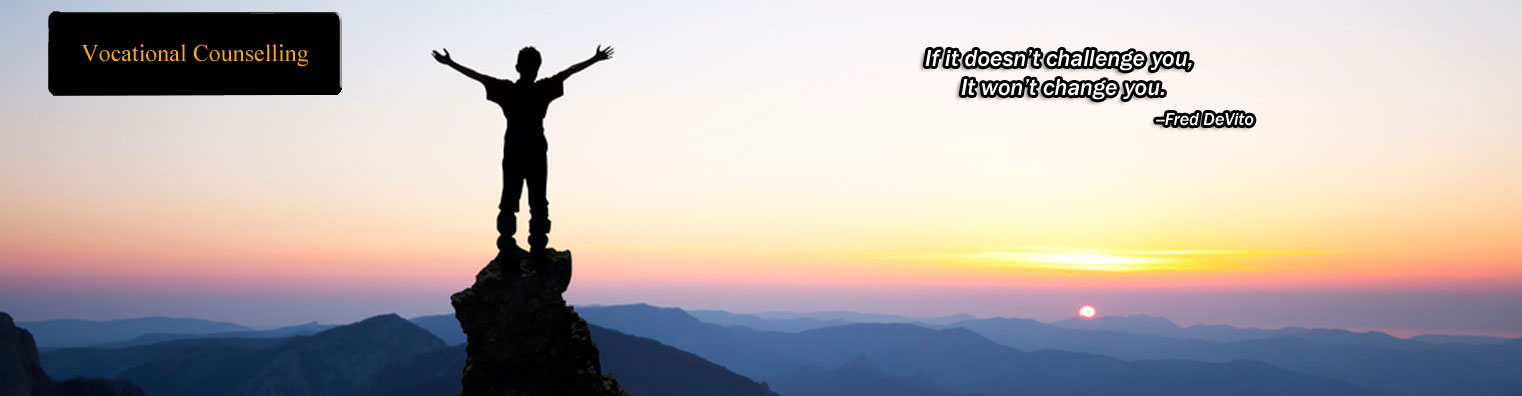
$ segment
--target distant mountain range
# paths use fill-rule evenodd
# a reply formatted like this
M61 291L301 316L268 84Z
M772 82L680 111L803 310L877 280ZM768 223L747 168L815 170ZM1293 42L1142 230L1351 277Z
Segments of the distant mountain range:
M1420 336L1411 337L1410 340L1434 344L1444 344L1448 343L1465 344L1501 344L1512 340L1512 339L1488 336L1458 335L1418 335Z
M1430 395L1467 394L1512 394L1522 387L1522 376L1509 374L1522 369L1522 341L1488 337L1430 335L1403 339L1379 332L1354 332L1345 330L1293 327L1278 329L1240 328L1222 325L1180 326L1164 318L1136 315L1064 320L1048 324L1029 319L1007 318L974 319L943 325L919 323L930 328L966 328L1001 344L1023 350L1054 350L1093 353L1129 360L1178 359L1212 362L1256 360L1301 373L1343 380L1354 384L1395 393ZM797 317L773 320L750 317L770 324L749 324L753 328L776 328L796 325Z
M922 374L903 376L896 376L886 373L875 363L864 355L833 369L827 369L814 365L810 365L781 373L773 377L768 383L775 384L777 392L785 395L796 396L868 395L887 396L947 396L952 394Z
M414 323L393 315L382 315L352 324L334 327L315 334L283 337L239 338L210 335L206 337L178 339L143 345L56 349L41 353L42 368L53 377L93 376L128 380L152 396L203 395L303 395L326 396L410 395L456 395L459 391L465 356L463 345L448 346L437 336ZM614 373L625 389L640 395L714 395L761 396L774 395L767 387L698 357L656 342L593 326L593 339L600 346L603 368Z
M885 373L877 379L891 381L893 377L922 377L953 394L1088 394L1171 395L1255 394L1340 395L1373 394L1379 393L1335 380L1299 374L1257 362L1209 363L1178 361L1127 362L1106 356L1056 351L1024 352L994 342L964 328L934 329L908 324L853 324L793 333L756 331L748 328L704 323L678 309L631 305L580 309L582 316L592 323L660 341L694 353L753 378L768 378L774 389L796 391L824 386L828 372L796 373L797 368L810 366L832 368L838 373L871 376L871 370L851 369L850 363L864 357Z
M382 315L349 325L337 327L311 336L297 336L277 340L201 338L200 343L182 343L174 341L138 364L117 369L115 377L129 380L154 396L238 395L355 395L372 388L377 373L400 362L408 361L421 354L444 348L444 343L424 330L394 315ZM43 354L43 363L50 373L68 374L51 366L61 351L88 356L76 350L66 349Z
M160 343L167 341L186 339L225 338L279 338L302 335L310 335L336 327L335 325L320 324L315 322L267 330L256 330L212 333L207 334L165 333L149 333L123 341L105 343L91 346L107 348L119 348Z
M810 317L800 317L780 319L766 319L755 315L745 314L738 314L717 310L694 310L687 313L703 322L727 326L739 326L764 331L797 332L821 328L845 325L859 322L837 319L822 319ZM601 307L585 307L589 309L595 309Z
M1123 394L1127 395L1274 394L1517 395L1522 390L1522 341L1479 337L1432 336L1401 339L1382 333L1310 328L1248 329L1225 326L1179 326L1163 318L1138 315L1045 323L1027 319L959 316L920 319L890 315L847 314L842 312L743 314L709 310L691 314L680 309L638 305L577 307L577 311L591 324L604 364L633 395L778 394L785 396L828 395ZM185 334L149 333L91 348L66 348L43 351L41 358L47 373L126 379L154 395L276 393L310 395L452 395L458 392L465 338L452 314L401 319L391 314L340 327L312 323L280 329ZM76 330L77 338L106 338ZM858 323L881 318L892 323Z
M692 310L687 312L692 316L704 322L730 326L741 326L763 331L796 332L855 323L911 323L933 325L946 325L960 321L978 319L972 315L960 314L938 317L917 318L899 315L862 313L846 311L825 311L798 313L792 312L768 312L749 314L740 314L719 310Z
M692 310L685 313L703 322L727 326L738 326L763 331L796 332L856 323L910 323L932 328L948 328L986 319L1027 321L1034 324L1081 330L1096 330L1209 341L1220 343L1297 336L1304 338L1319 337L1318 342L1345 343L1362 343L1366 346L1418 350L1434 344L1501 344L1512 340L1507 338L1463 335L1423 335L1402 339L1378 332L1352 332L1344 330L1289 327L1275 329L1243 328L1226 325L1195 325L1184 327L1164 318L1145 315L1105 316L1092 319L1071 318L1048 323L1016 318L980 318L965 314L930 317L922 317L841 311L736 313L719 310ZM223 338L266 338L313 334L336 326L314 322L266 330L257 330L237 324L188 318L149 317L100 321L65 319L16 323L20 327L48 333L37 337L37 345L43 349L86 346L123 347L180 339L216 337ZM449 345L458 345L466 341L452 313L415 317L408 320L438 335ZM580 307L585 310L611 307L594 305Z
M1451 343L1436 344L1393 337L1380 332L1351 332L1346 330L1291 328L1274 330L1242 329L1220 326L1180 328L1161 318L1142 317L1116 318L1088 322L1060 322L1049 325L1026 319L997 318L960 322L952 325L972 330L999 343L1026 350L1047 349L1094 353L1131 360L1148 359L1182 359L1206 362L1260 361L1297 372L1342 380L1359 385L1395 393L1434 395L1469 394L1502 394L1522 388L1522 376L1512 374L1522 368L1522 342L1514 341L1488 345ZM1239 340L1221 342L1211 340ZM1168 336L1146 334L1173 334Z
M141 318L99 321L64 319L15 323L19 327L27 329L34 333L39 348L79 347L127 341L139 337L152 334L170 334L201 335L221 333L247 332L253 329L237 324L188 318L148 317Z
M466 341L466 336L454 314L444 314L442 315L435 315L418 317L410 319L411 322L427 330L438 337L448 345L463 345Z
M1279 329L1240 328L1221 325L1180 326L1163 318L1138 315L1064 320L1048 324L1029 319L993 318L962 321L946 325L920 324L932 328L966 328L1001 344L1023 350L1055 350L1093 353L1129 360L1181 359L1207 362L1260 361L1297 372L1342 380L1358 385L1394 393L1434 395L1461 394L1511 394L1522 388L1522 376L1509 374L1522 369L1522 341L1485 337L1447 336L1425 336L1403 339L1378 332L1352 332L1347 330L1291 327ZM753 328L776 328L797 324L797 318L770 320L772 325L751 323Z
M1432 342L1402 339L1380 332L1355 332L1337 329L1290 327L1275 329L1241 328L1225 325L1195 325L1186 327L1180 326L1167 319L1145 315L1108 316L1089 319L1073 318L1052 322L1051 325L1070 329L1111 331L1139 335L1151 335L1177 338L1202 340L1223 343L1289 337L1298 337L1328 344L1355 346L1364 346L1410 350L1424 349L1431 346ZM1429 338L1442 336L1424 336Z

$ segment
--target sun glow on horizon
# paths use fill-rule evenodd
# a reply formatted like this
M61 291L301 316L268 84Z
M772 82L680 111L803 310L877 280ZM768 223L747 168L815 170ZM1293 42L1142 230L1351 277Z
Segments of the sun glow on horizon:
M993 259L1022 264L1023 267L1036 268L1116 272L1127 272L1149 270L1160 270L1175 269L1167 264L1174 260L1163 258L1136 257L1112 254L1075 252L1061 253L1001 252L986 252L973 255L973 257Z
M1128 250L1034 247L1028 247L1005 251L988 251L963 255L962 257L976 260L986 264L1016 268L1079 271L1122 272L1201 270L1217 270L1231 268L1227 263L1230 259L1257 256L1297 254L1321 254L1327 252L1280 250L1269 251L1212 249L1192 250L1171 249L1163 250Z

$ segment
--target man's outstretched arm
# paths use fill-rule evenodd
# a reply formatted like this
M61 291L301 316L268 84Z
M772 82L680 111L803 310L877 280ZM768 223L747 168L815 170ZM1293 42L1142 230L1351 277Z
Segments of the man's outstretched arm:
M549 78L555 80L563 81L570 76L580 71L585 69L595 63L604 60L610 59L613 54L613 48L610 46L605 48L598 46L593 56L587 60L573 65Z
M474 70L459 64L452 59L446 48L442 54L438 51L433 51L432 55L439 63L447 65L466 76L483 83L496 80L495 78L478 72Z

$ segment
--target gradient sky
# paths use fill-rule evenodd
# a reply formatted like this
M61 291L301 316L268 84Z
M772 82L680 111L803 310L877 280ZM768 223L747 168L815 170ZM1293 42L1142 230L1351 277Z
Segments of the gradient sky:
M662 3L532 2L22 2L0 5L0 187L0 306L23 321L67 317L103 319L152 315L193 316L265 326L311 321L344 322L383 312L417 315L448 312L447 294L465 287L492 254L503 119L478 85L431 60L428 50L447 46L458 61L488 74L510 78L517 48L533 44L544 52L546 74L583 59L600 43L617 46L617 57L573 77L548 116L553 246L576 252L576 280L567 298L577 304L647 303L738 311L845 309L918 315L964 313L1058 319L1092 303L1104 314L1148 313L1183 322L1522 335L1522 124L1513 115L1522 98L1522 4L1515 2L1102 2L1069 6L1032 2L669 2ZM317 97L51 97L46 90L46 16L51 11L338 11L343 22L343 94ZM928 46L1019 50L1028 46L1191 51L1197 68L1154 75L1091 71L1035 72L1041 77L1161 79L1169 98L1095 104L1084 100L963 100L954 94L959 76L1018 79L1028 72L921 70L919 53ZM1251 130L1169 130L1150 125L1150 118L1168 109L1244 109L1260 117Z

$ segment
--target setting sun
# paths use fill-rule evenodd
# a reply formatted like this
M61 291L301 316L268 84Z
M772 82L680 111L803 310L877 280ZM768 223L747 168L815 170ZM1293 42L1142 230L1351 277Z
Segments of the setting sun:
M1096 316L1096 311L1094 307L1090 305L1085 305L1079 309L1079 316L1080 316L1086 319L1091 319Z

